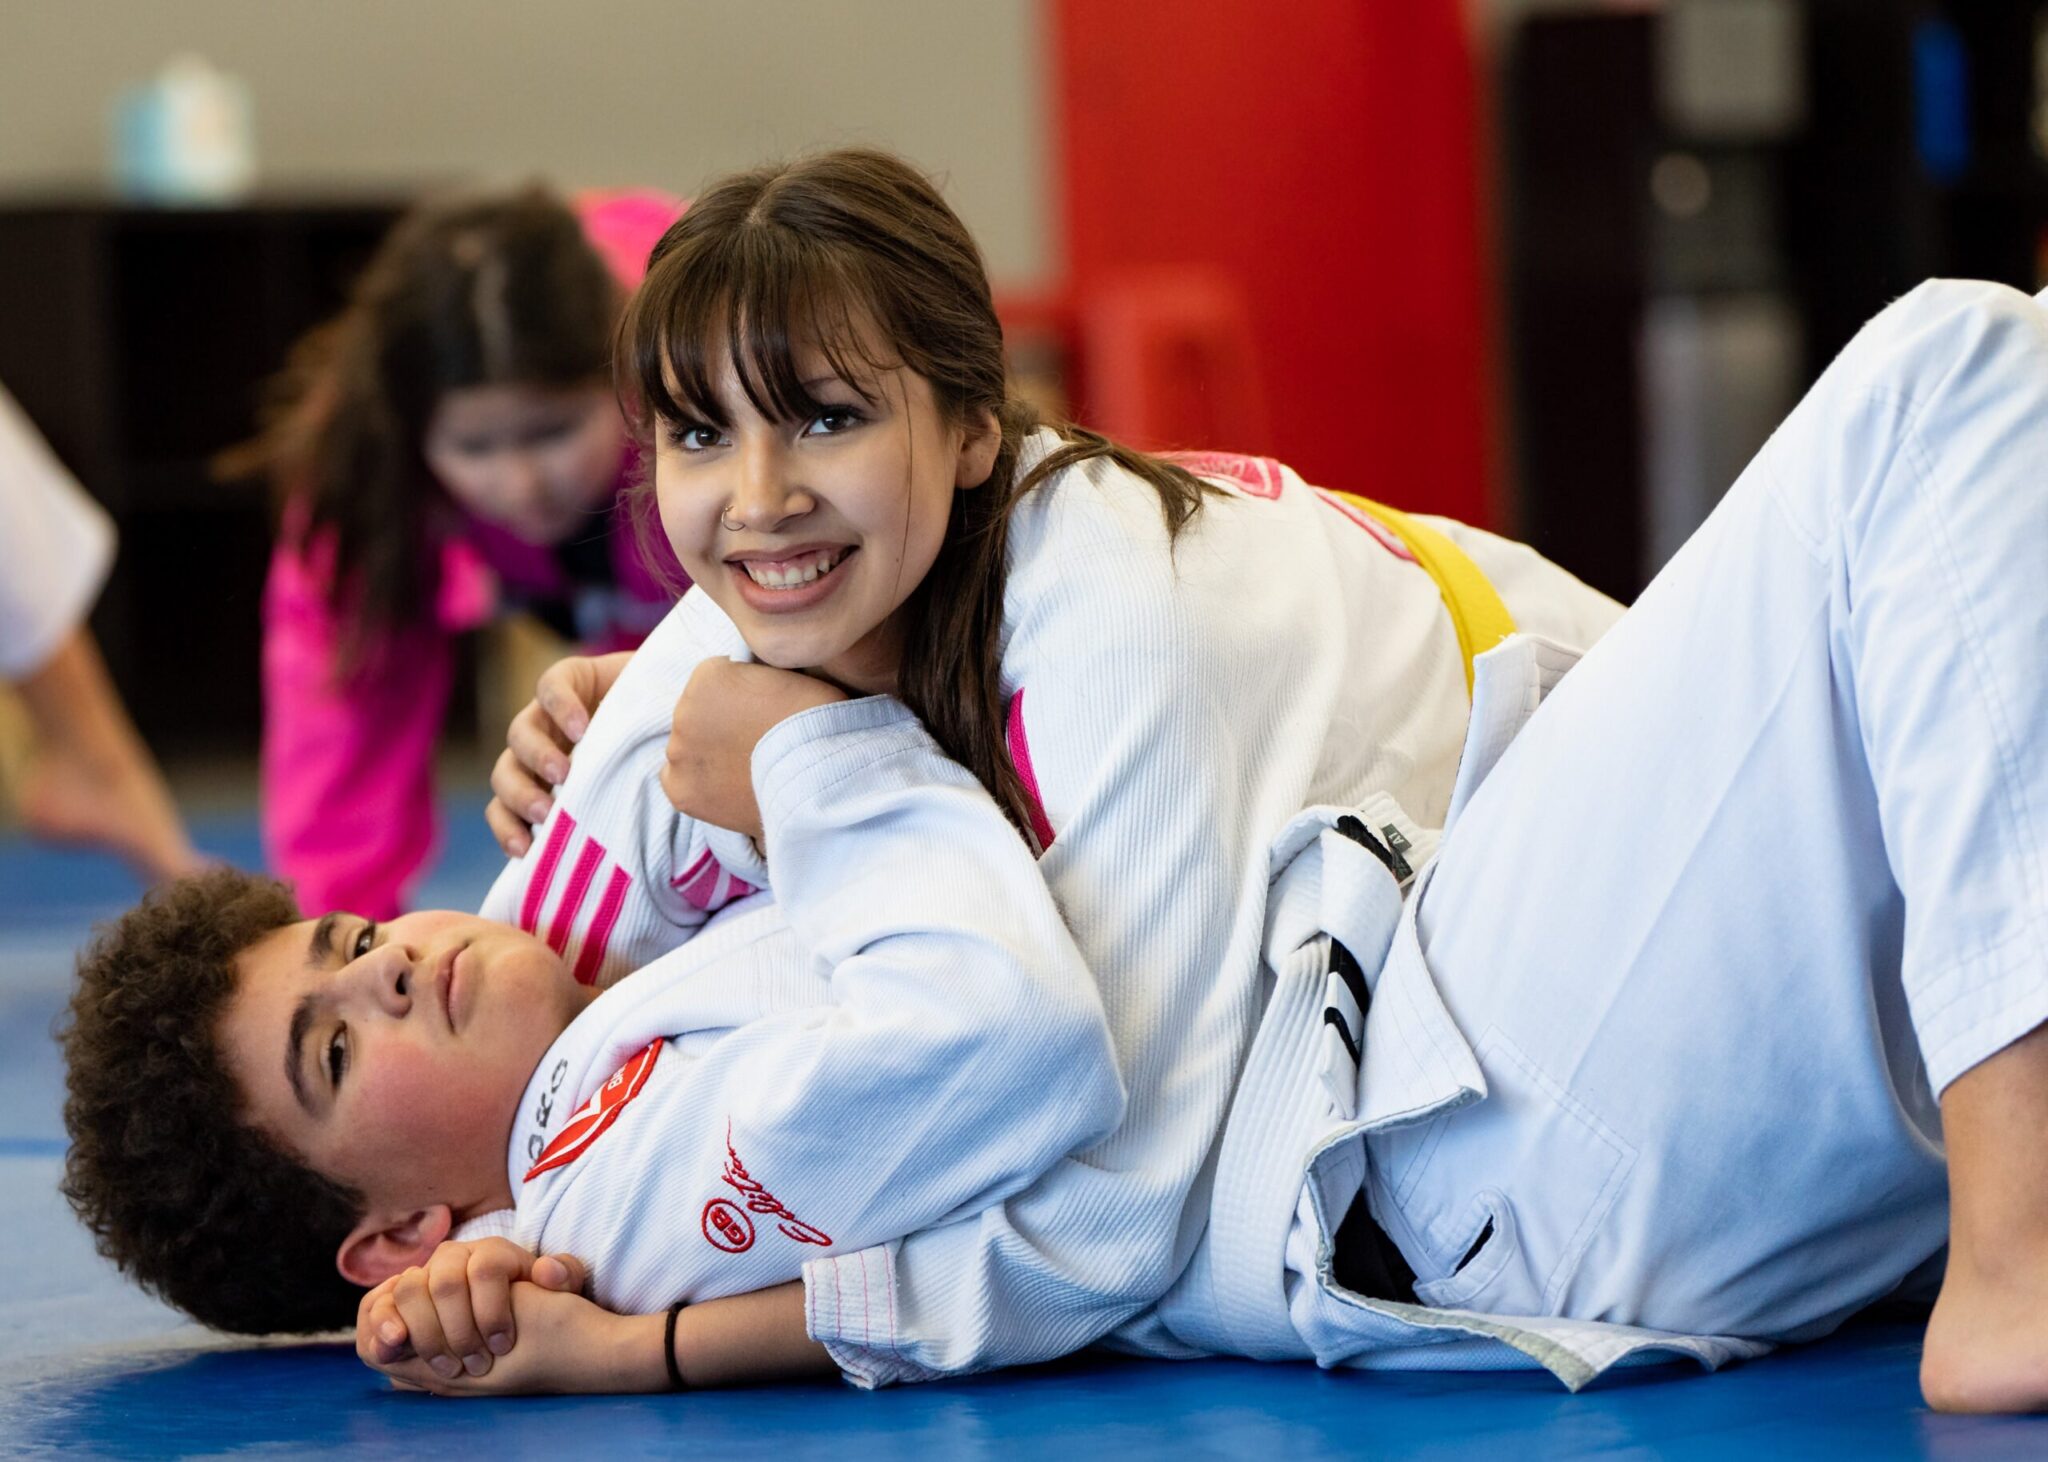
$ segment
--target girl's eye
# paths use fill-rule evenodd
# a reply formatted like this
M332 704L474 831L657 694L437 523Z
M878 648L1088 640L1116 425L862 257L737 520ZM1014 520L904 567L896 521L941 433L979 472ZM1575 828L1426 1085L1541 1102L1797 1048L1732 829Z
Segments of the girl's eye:
M326 1057L331 1086L338 1086L346 1069L347 1061L346 1026L337 1028L330 1040Z
M810 434L825 435L842 433L859 424L863 419L859 411L851 407L833 407L822 411L811 423Z
M359 959L375 948L375 938L378 926L372 922L364 925L350 945L350 959Z
M672 423L667 426L667 434L671 444L686 452L700 452L708 450L718 444L720 433L716 428L702 424Z

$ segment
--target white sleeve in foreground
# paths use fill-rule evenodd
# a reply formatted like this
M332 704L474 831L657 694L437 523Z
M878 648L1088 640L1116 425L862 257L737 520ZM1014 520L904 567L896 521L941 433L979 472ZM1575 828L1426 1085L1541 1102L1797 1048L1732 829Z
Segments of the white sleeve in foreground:
M772 938L714 960L688 945L633 979L667 981L671 1035L722 1029L713 1041L669 1040L643 1092L611 1131L519 1199L539 1223L538 1242L590 1260L596 1297L614 1310L639 1311L793 1280L815 1253L851 1252L1000 1203L1068 1151L1101 1138L1122 1116L1123 1095L1100 1001L1029 852L985 791L940 752L906 709L882 699L819 708L783 724L756 750L755 775L782 907L795 931L786 947L830 966L828 1003L742 1018L749 982L780 977Z

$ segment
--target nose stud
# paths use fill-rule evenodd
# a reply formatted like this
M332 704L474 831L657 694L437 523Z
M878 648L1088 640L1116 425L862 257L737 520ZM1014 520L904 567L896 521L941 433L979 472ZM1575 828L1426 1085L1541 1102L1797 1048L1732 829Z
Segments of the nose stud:
M719 522L722 529L733 532L744 531L747 526L745 522L730 519L731 505L729 504L721 511Z

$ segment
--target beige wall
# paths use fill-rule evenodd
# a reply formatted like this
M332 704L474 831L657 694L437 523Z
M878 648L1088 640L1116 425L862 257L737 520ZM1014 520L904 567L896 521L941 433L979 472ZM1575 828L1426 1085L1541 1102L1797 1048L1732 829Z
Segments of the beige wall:
M110 98L179 50L194 50L250 83L263 185L279 189L547 176L569 185L647 183L687 192L717 172L809 146L867 140L899 149L942 176L1001 282L1039 281L1055 267L1044 61L1038 0L301 0L0 0L0 195L104 178Z

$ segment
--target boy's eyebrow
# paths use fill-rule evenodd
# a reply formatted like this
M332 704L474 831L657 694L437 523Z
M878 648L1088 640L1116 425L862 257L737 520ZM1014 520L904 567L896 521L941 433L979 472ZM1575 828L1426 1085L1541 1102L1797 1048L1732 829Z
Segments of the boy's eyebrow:
M341 916L339 911L330 911L317 921L308 942L307 967L318 968L330 962L334 955L334 933Z
M314 996L310 991L297 1002L289 1024L287 1049L285 1055L285 1073L298 1105L310 1115L312 1108L302 1068L303 1045L314 1014ZM318 969L331 964L335 956L334 935L341 916L338 911L331 911L319 919L309 937L306 964L309 969Z
M309 992L296 1003L289 1026L287 1049L285 1055L285 1073L298 1104L308 1115L312 1115L312 1106L306 1089L302 1066L303 1049L314 1011L314 996Z

